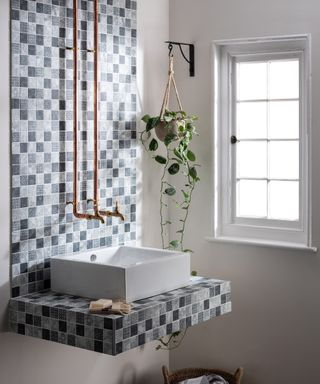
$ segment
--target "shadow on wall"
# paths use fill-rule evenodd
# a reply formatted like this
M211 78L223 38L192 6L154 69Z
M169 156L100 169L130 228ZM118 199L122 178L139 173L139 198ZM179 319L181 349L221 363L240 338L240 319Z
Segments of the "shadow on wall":
M10 295L10 274L9 269L10 251L8 250L9 238L6 243L4 241L5 239L3 238L4 245L7 249L2 252L0 259L0 318L0 333L9 331L8 307L9 303Z
M8 280L7 282L0 286L0 332L5 332L9 331L8 320L8 307L10 295L10 285Z
M0 343L1 347L0 354L0 382L4 384L12 383L35 384L43 383L50 384L62 383L95 384L163 384L161 366L168 364L167 353L155 352L155 344L123 353L116 358L98 353L79 349L31 337L8 333L0 335Z
M147 372L143 374L138 377L137 374L137 370L133 363L129 363L124 365L122 374L121 375L119 379L119 383L117 384L146 384L155 383L155 376L154 371ZM161 371L161 367L159 365L159 372Z
M129 380L129 378L132 382L133 383L137 383L137 378L136 374L135 369L132 363L128 363L123 367L123 371L119 380L119 384L124 384L128 382Z

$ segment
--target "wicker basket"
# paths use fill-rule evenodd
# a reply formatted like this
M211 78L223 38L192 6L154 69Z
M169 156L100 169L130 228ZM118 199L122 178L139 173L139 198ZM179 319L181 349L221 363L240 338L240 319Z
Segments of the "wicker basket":
M164 384L177 384L182 381L185 380L203 376L205 375L214 374L220 375L222 377L230 384L240 384L243 374L243 368L238 368L234 374L229 373L222 370L215 369L193 368L181 369L176 371L170 372L166 366L162 366L162 370L164 378Z

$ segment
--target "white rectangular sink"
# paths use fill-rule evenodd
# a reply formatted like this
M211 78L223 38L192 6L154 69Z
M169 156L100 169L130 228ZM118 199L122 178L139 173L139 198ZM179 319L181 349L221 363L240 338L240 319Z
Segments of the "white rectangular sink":
M190 281L190 254L176 251L172 251L150 248L120 246L120 247L105 248L66 256L51 257L51 287L53 291L97 299L103 298L110 299L123 299L130 302L159 294L188 285Z

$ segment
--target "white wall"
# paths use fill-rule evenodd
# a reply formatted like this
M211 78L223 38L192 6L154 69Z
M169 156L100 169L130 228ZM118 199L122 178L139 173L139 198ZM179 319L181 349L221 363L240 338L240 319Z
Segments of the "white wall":
M177 80L181 87L181 96L187 110L200 116L199 128L200 136L195 147L202 165L200 172L201 181L196 192L188 229L186 246L194 249L193 266L202 275L231 280L233 308L232 313L190 329L182 346L170 354L171 369L189 366L214 366L232 370L241 365L245 368L245 384L263 384L278 383L291 384L319 382L318 364L320 352L320 308L319 304L320 288L320 263L319 254L259 247L208 243L203 237L210 235L210 210L212 206L212 173L211 160L212 156L211 97L211 69L210 64L211 40L302 33L312 33L313 99L313 175L313 233L314 245L320 246L320 175L319 171L320 155L320 132L319 128L320 114L320 29L319 25L320 5L319 0L196 0L170 0L170 37L176 41L195 42L196 52L196 78L188 78L188 66L177 54L176 65Z
M4 332L6 328L6 309L9 298L9 235L10 231L9 204L9 69L9 0L0 0L0 34L2 38L2 58L0 62L0 138L1 142L0 161L1 174L0 193L0 237L1 241L0 254L0 332L0 384L54 384L58 383L81 384L137 384L162 383L161 364L168 364L169 356L167 352L155 352L155 343L151 343L118 356L113 357L50 342ZM139 69L139 92L142 110L155 110L159 103L156 102L156 95L161 85L161 92L166 74L158 70L163 68L162 61L167 59L161 50L155 49L155 45L162 46L162 42L168 38L169 22L169 0L138 0ZM146 185L146 189L141 179L140 189L141 194L138 203L141 211L141 196L144 196L143 209L144 219L138 214L138 222L145 224L140 229L140 240L150 245L157 245L159 241L157 233L159 233L156 220L152 221L145 215L153 210L156 203L149 193L152 185Z
M9 131L9 46L9 1L4 1L0 3L0 13L1 17L0 28L0 33L5 43L2 48L2 58L0 61L0 74L1 78L0 97L1 146L0 155L0 164L1 170L0 175L1 179L0 188L0 210L1 214L0 219L0 241L1 245L0 250L0 329L6 329L7 320L6 315L6 311L10 289L9 286L9 269L10 247L10 201L9 197L10 179L10 165L9 150L10 146Z
M165 86L167 79L167 45L163 43L169 39L169 0L138 0L138 10L140 17L138 25L138 49L137 56L139 64L138 71L138 98L140 106L138 113L138 131L141 132L144 128L144 124L140 119L144 114L158 115L160 110ZM139 241L146 246L154 246L161 247L159 216L159 200L160 196L159 191L160 178L162 167L156 165L154 161L150 161L150 155L141 147L140 167L143 171L138 178L137 198L139 203L137 215L140 225L140 236Z

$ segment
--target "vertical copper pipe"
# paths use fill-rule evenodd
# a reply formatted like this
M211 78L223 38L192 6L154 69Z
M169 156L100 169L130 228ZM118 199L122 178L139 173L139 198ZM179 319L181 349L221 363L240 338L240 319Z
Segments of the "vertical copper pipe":
M94 0L94 201L95 213L99 212L99 200L98 179L98 6L99 8L98 0Z
M99 211L99 204L98 171L98 52L98 19L99 15L98 11L99 5L98 0L94 0L94 84L94 196L93 200L94 206L94 214L84 213L78 212L78 0L73 0L73 41L73 60L74 64L73 73L73 150L73 201L66 203L73 205L73 213L75 217L89 220L93 219L100 220L103 224L104 220L103 216L113 216L118 217L124 220L124 216L120 212L117 204L114 212L108 211ZM93 51L88 49L87 52L91 52Z
M78 212L78 0L73 0L73 66L74 64L73 71L73 201L66 203L73 205L73 213L75 217L88 220L95 219L99 220L104 224L104 219L99 213L97 208L95 208L95 214L84 213Z
M78 166L77 168L78 161L78 0L74 0L73 3L73 66L74 64L73 71L73 135L73 186L73 212L76 217L77 212L78 200Z
M94 0L94 194L95 212L96 216L118 217L124 222L124 215L119 211L119 207L117 202L114 212L99 210L99 194L98 177L99 173L98 160L98 149L99 151L98 142L99 133L98 114L98 89L99 57L99 28L99 0Z

